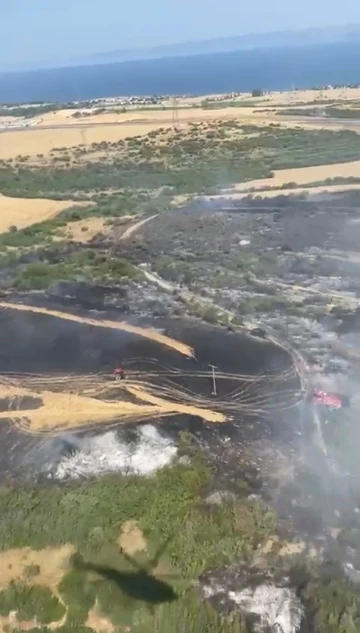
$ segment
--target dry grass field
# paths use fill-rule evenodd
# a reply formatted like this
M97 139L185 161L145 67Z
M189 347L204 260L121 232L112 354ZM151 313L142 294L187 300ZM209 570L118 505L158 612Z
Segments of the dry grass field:
M54 217L63 210L69 207L82 204L70 200L60 201L45 199L27 199L9 197L0 194L0 232L7 232L11 226L15 226L19 229L35 223L50 219Z
M249 189L259 189L263 190L276 188L280 189L284 185L291 183L295 183L298 185L305 185L309 183L335 178L339 176L346 178L354 177L355 178L360 178L360 160L347 163L341 163L322 165L318 165L309 167L277 170L273 172L273 177L269 178L255 180L248 182L235 185L232 189L234 193L249 191ZM356 185L339 185L339 190L358 188ZM326 189L330 186L324 186Z
M47 113L26 120L24 129L6 129L9 124L23 126L25 120L12 117L0 117L0 124L3 128L0 138L0 160L15 159L20 156L29 156L34 158L39 155L47 156L54 148L71 148L81 145L89 146L94 143L109 142L117 142L124 139L147 134L154 130L172 125L172 112L171 103L164 101L164 109L147 111L130 109L125 112L111 111L97 114L84 110L70 109ZM300 105L305 109L312 104L337 101L343 103L347 108L356 107L360 100L360 89L336 89L325 91L309 90L279 93L275 92L267 94L254 100L249 93L236 98L236 105L232 107L222 107L221 100L215 109L204 109L200 107L205 97L185 98L179 101L179 125L185 127L190 123L220 120L235 120L243 124L263 126L273 122L289 128L299 126L303 129L347 129L347 124L343 121L325 123L314 120L305 121L300 117L297 122L294 116L291 121L280 116L282 108ZM217 98L209 95L208 100ZM350 129L355 129L353 121Z

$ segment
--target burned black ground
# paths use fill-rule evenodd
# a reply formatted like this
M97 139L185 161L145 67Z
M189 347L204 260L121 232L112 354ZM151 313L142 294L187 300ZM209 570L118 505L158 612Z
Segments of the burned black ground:
M221 425L221 435L232 434L237 442L248 443L259 440L265 435L281 435L282 430L294 437L294 430L291 426L291 413L284 414L284 420L274 420L270 409L282 391L294 396L299 388L296 378L290 376L281 383L250 386L240 378L217 379L217 396L211 396L212 384L209 363L216 364L220 373L269 377L290 369L292 361L286 352L265 341L257 341L247 336L224 331L217 328L178 319L168 320L131 319L134 324L154 327L194 348L196 359L188 359L174 351L125 332L73 323L55 317L3 309L0 314L1 321L0 336L1 347L0 370L3 375L18 381L20 387L22 375L37 374L41 385L41 374L45 377L67 375L72 376L98 374L100 380L111 383L113 369L120 365L128 372L141 372L145 378L160 386L165 380L180 388L190 389L194 394L218 401L226 400L228 394L237 389L244 389L247 394L251 394L249 408L256 397L265 398L269 412L268 416L257 419L250 410L248 416L244 410L232 415L232 421ZM195 430L200 435L217 436L219 431L201 421L184 416L176 420L165 420L160 426L170 431ZM9 452L6 448L2 461L2 469L11 475L11 463L21 464L21 438L16 441L19 449ZM91 317L121 320L125 317L119 312L102 310ZM37 304L54 309L65 308L53 298L38 297ZM195 377L198 372L207 372L207 377ZM35 296L29 296L28 300L36 304ZM24 402L14 409L24 409ZM27 447L30 440L24 438L24 443ZM79 313L90 314L81 308ZM285 431L288 423L291 430Z
M107 429L65 434L55 439L22 435L4 420L1 424L2 448L1 461L3 484L0 502L2 531L7 536L1 547L30 545L37 548L65 542L74 543L93 569L110 569L111 575L92 584L82 570L69 571L59 590L66 605L70 605L66 624L76 629L84 622L95 595L103 611L119 626L139 619L144 627L152 627L154 622L168 632L173 618L179 621L179 608L187 631L198 631L199 622L216 627L217 631L242 631L243 624L237 621L231 624L199 602L190 582L211 562L219 564L241 554L248 558L255 547L275 529L275 519L270 509L262 506L260 497L248 498L250 493L263 493L263 483L258 460L259 445L285 434L291 443L296 436L293 416L284 413L283 419L242 414L218 428L197 418L184 417L154 422L161 433L179 443L180 453L174 464L147 481L130 475L67 484L61 487L45 475L50 472L48 461L58 462L83 448L85 440L106 433ZM161 381L166 370L208 370L208 362L216 362L220 372L243 373L256 377L263 373L270 377L291 368L292 361L288 354L269 343L187 320L133 319L135 323L155 327L193 346L197 359L187 359L152 342L147 342L126 333L66 322L62 319L4 309L1 313L0 341L2 352L0 371L12 381L21 382L29 373L56 378L67 373L75 375L98 373L101 380L111 380L111 370L120 362L129 373L134 369L152 374L154 382ZM159 614L145 609L152 603L147 584L157 582L139 578L137 600L129 591L127 580L135 575L126 566L112 544L120 524L131 515L138 520L151 542L157 544L167 536L171 537L168 565L178 573L179 581L171 594L177 600ZM200 394L208 395L211 388L208 379L191 379L170 374L171 380ZM54 309L65 308L54 296L12 295L11 300L26 301ZM212 506L206 499L223 488L234 496L227 507ZM137 424L118 428L117 437L129 445L136 439ZM219 381L219 391L214 400L223 398L241 382ZM282 383L276 395L271 388L266 395L277 398L283 388L296 391L300 386L294 377ZM105 310L92 312L92 317L124 319L123 313ZM225 445L230 442L241 456L241 461L227 460ZM4 593L0 597L7 604L13 605L13 598ZM8 529L16 511L18 528ZM26 403L16 402L17 416ZM76 583L70 596L66 586ZM77 313L86 314L84 307L77 306ZM13 589L22 597L22 587ZM79 592L79 581L85 589Z
M156 273L173 285L176 305L168 299L163 302L162 312L175 311L185 313L191 312L210 321L231 322L224 313L217 312L216 307L232 312L235 323L249 320L256 324L269 324L285 339L300 350L312 365L338 364L345 368L347 355L334 350L332 344L336 339L335 333L341 334L343 321L351 327L358 306L359 272L358 244L360 239L360 225L358 221L359 195L354 192L333 196L283 197L272 199L219 200L198 202L188 208L158 217L142 228L129 244L121 244L121 252L133 261ZM197 296L186 302L181 294L182 288L188 288Z
M342 390L352 397L346 425L343 415L334 418L334 428L345 429L354 446L358 438L353 423L356 412L357 367L342 346L349 347L344 330L357 328L358 263L356 257L360 234L358 219L359 195L348 194L332 198L327 196L293 199L226 201L205 201L159 216L140 229L127 243L109 243L109 238L96 237L88 248L96 253L125 257L139 273L141 277L102 287L76 282L51 284L45 293L14 293L11 288L7 299L100 317L123 319L159 328L195 347L196 362L124 333L103 330L38 315L30 315L0 311L1 372L53 374L100 372L108 375L118 364L151 372L150 358L163 368L207 368L211 362L224 371L258 375L262 372L280 372L290 364L286 352L276 351L266 340L270 331L300 353L310 367L312 381L333 390ZM328 559L336 562L336 575L358 569L358 510L360 499L355 460L349 475L343 467L329 434L328 457L322 453L309 404L286 411L276 410L281 391L266 392L275 409L265 417L242 414L220 426L206 424L198 418L179 417L155 422L161 433L181 443L184 435L191 440L191 450L183 447L180 454L188 464L199 449L212 473L196 496L205 514L213 520L213 503L219 510L219 521L228 515L223 500L235 500L242 507L231 516L244 515L246 504L263 500L268 506L265 510L267 535L275 529L269 518L274 508L279 512L277 530L284 539L299 538L312 552L313 567ZM36 474L34 463L38 457L38 439L20 435L4 421L2 471L12 475ZM320 593L318 580L313 593L319 596L320 607L303 594L304 602L313 610L310 630L329 631L334 594ZM336 610L333 620L338 628L350 601L357 627L357 614L352 589L344 596L335 582ZM210 381L178 378L178 384L209 396ZM265 330L265 341L240 335L237 326L249 323ZM132 438L138 430L136 425L117 429L118 436ZM60 449L66 454L77 448L65 437ZM223 381L219 386L219 398L229 392L234 386ZM300 385L293 378L282 388L296 391ZM216 556L215 567L240 554L232 552L224 562ZM206 557L205 570L211 563L211 555ZM203 325L204 320L214 322L213 327ZM89 435L97 436L100 431L92 429ZM356 334L350 351L356 350ZM151 525L151 517L146 517L145 526ZM68 253L79 247L73 242ZM198 551L202 539L195 538ZM11 280L11 264L6 277ZM166 289L158 281L169 283Z
M351 406L333 415L325 411L316 411L320 426L312 425L313 408L305 403L299 414L301 434L296 447L286 451L280 437L274 445L269 438L268 448L272 458L261 463L262 477L272 461L270 497L282 516L291 517L300 534L317 535L324 540L324 534L353 525L359 531L358 515L360 482L355 449L359 441L357 422L359 401L357 396L359 375L358 366L360 340L358 333L359 260L360 226L359 217L360 197L356 191L343 194L293 197L283 196L274 199L214 200L199 201L184 209L157 218L142 229L122 251L131 261L144 264L144 271L153 271L172 285L174 294L162 308L164 312L174 310L174 297L177 311L235 328L240 323L264 326L300 353L308 367L309 388L316 387L339 393L350 399ZM239 453L232 444L223 449L227 465L240 459ZM345 559L353 565L357 554L348 550ZM184 296L188 288L192 295Z

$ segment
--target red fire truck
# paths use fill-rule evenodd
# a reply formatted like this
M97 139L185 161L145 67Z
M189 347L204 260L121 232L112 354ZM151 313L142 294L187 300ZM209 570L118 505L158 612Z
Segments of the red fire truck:
M330 409L336 410L341 409L343 405L343 401L341 397L335 394L328 393L322 390L314 390L312 398L312 401L314 404L326 407Z
M125 379L125 372L123 368L119 367L115 368L114 372L113 372L115 380L121 380Z

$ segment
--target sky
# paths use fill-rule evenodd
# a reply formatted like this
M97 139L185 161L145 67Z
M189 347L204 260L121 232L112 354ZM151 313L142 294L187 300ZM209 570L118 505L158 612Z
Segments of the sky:
M342 0L336 3L329 0L252 0L248 3L237 0L19 0L0 0L0 69L19 69L31 66L36 67L83 59L92 54L122 49L147 47L220 37L233 36L254 32L265 32L289 29L360 23L360 0Z

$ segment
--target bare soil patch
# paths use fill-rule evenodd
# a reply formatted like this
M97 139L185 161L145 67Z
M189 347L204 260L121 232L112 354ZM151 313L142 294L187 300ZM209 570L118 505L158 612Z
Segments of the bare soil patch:
M73 222L69 222L61 232L65 234L67 238L83 244L90 242L97 234L108 232L108 227L105 226L105 221L101 218L94 217Z
M0 588L4 589L12 582L19 582L32 585L36 584L49 587L58 596L57 587L62 580L68 568L70 557L75 553L75 548L71 545L65 545L57 548L48 548L41 550L35 551L28 547L12 549L0 552ZM29 568L38 572L30 575L28 572Z
M110 619L100 613L99 609L97 605L96 605L89 611L87 620L85 626L90 628L98 633L111 633L116 629Z
M299 555L305 551L306 547L306 543L302 541L298 542L283 542L281 547L279 551L279 555L284 557L285 556L294 556Z
M147 551L146 541L142 532L138 525L136 521L129 520L123 524L121 534L118 540L119 545L127 554L131 556L139 552Z

